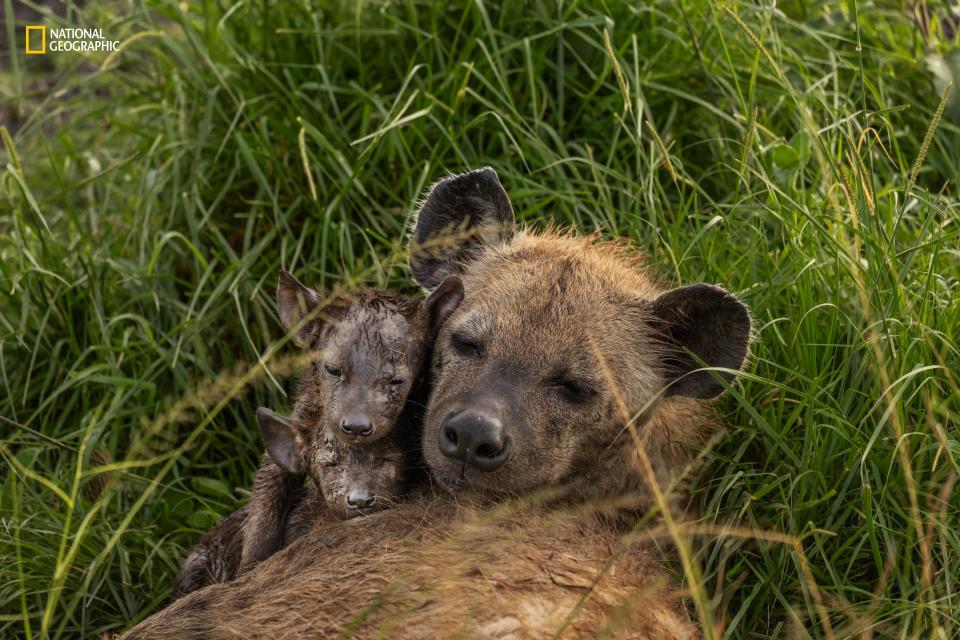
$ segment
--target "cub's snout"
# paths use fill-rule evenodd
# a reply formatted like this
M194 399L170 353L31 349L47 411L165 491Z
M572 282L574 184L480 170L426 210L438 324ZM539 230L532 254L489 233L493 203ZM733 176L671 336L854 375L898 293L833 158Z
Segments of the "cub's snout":
M382 504L384 500L378 500L376 496L366 489L354 489L347 494L345 499L347 508L361 512L369 512L374 510L378 507L378 502Z
M346 436L354 438L366 438L373 435L375 431L372 420L366 414L349 414L340 422L340 431Z

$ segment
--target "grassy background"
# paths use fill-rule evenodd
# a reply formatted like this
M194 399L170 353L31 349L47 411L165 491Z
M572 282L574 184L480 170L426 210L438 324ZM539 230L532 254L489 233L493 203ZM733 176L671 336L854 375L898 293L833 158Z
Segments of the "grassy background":
M720 282L745 298L756 317L757 337L750 374L720 404L730 431L694 478L693 501L704 521L802 537L802 548L732 535L699 537L697 547L716 638L955 637L960 633L960 505L954 483L960 469L958 355L960 105L952 98L936 113L958 51L939 3L929 2L932 18L890 2L604 2L296 2L93 3L55 25L99 27L126 43L121 54L24 56L14 49L0 75L3 105L20 124L0 155L0 637L75 637L114 633L162 606L180 559L205 528L242 503L261 446L251 413L260 404L286 410L284 367L271 359L268 376L247 374L280 337L269 290L281 265L317 286L388 285L410 290L403 254L406 212L424 187L447 171L495 165L522 219L631 238L666 282Z

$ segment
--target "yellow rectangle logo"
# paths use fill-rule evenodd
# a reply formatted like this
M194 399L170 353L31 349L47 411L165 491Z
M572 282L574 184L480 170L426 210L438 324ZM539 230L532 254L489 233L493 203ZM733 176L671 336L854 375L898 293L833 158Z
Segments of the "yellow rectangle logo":
M25 54L46 54L46 26L41 25L37 26L29 26L25 26ZM40 31L40 49L31 49L31 31Z

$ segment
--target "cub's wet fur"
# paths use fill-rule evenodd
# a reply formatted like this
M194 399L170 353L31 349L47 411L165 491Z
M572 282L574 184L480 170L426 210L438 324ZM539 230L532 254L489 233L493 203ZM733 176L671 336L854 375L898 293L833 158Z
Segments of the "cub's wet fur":
M211 583L228 580L292 542L317 518L344 519L386 508L400 497L414 467L422 408L426 401L425 368L437 329L463 298L463 288L458 277L449 278L423 301L387 291L361 290L320 309L321 294L300 284L292 275L282 270L276 298L280 318L296 344L317 354L314 364L300 377L291 421L263 407L256 413L268 452L256 475L249 504L214 527L191 552L174 586L174 598ZM310 477L311 484L304 489L304 477Z
M316 520L343 520L362 515L368 515L397 503L410 484L418 467L416 441L420 414L415 405L400 414L399 422L386 436L365 445L346 445L323 428L315 429L311 423L287 419L266 408L259 408L256 415L268 449L268 454L256 475L242 531L241 573L294 541ZM303 482L305 475L310 481L305 490Z
M261 469L265 491L253 493L244 530L241 569L265 559L282 547L285 517L296 502L296 495L287 489L283 476L300 480L306 475L325 500L330 517L344 519L382 509L395 501L405 487L406 470L413 466L408 453L415 449L422 409L426 402L426 369L434 337L445 319L463 299L463 288L459 277L447 278L427 299L419 300L388 291L365 290L349 293L349 299L321 308L321 294L305 286L287 272L281 271L276 300L281 321L299 346L318 354L313 366L300 377L292 419L288 421L266 409L258 410L258 419L272 463Z
M447 279L426 299L420 300L395 292L365 289L352 292L324 307L322 294L305 286L286 271L281 271L277 294L278 312L282 323L297 345L316 354L314 370L302 375L295 418L313 428L322 427L346 444L366 444L386 436L396 423L410 393L425 396L424 378L436 331L463 298L463 286L458 276Z
M210 584L231 581L249 568L300 538L318 521L336 521L369 514L395 504L409 485L417 464L415 446L416 432L400 426L380 440L364 446L345 445L324 431L298 428L312 449L314 437L322 465L316 465L305 473L293 473L280 467L268 454L257 471L251 490L250 502L228 516L204 535L191 551L174 585L173 600ZM257 418L264 432L277 428L289 430L291 440L296 426L268 409L259 408ZM297 451L299 468L306 468L306 457ZM304 486L305 474L312 480Z
M205 533L191 550L174 582L171 599L176 600L185 595L210 584L224 582L234 579L238 573L242 548L242 538L243 526L247 516L247 507L241 507L221 520L218 524Z

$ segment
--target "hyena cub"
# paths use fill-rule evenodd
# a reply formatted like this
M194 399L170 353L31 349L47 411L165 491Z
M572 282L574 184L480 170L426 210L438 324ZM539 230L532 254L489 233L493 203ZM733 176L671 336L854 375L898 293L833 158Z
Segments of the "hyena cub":
M285 418L262 406L256 414L268 451L255 479L242 532L241 572L297 539L319 519L343 520L381 510L397 502L411 480L411 471L419 467L415 458L416 441L419 429L412 410L405 410L387 435L369 444L347 446L326 430ZM304 476L309 476L310 483L304 488Z
M252 486L250 502L209 531L190 553L174 586L174 598L212 583L230 580L299 537L319 518L344 519L384 509L401 495L417 462L420 421L426 401L426 373L434 338L443 322L462 300L463 290L459 277L450 277L426 299L419 300L384 290L353 291L343 300L318 310L322 297L282 270L276 298L280 319L297 345L316 354L316 360L299 379L292 417L288 420L264 407L256 411L267 452ZM312 480L305 489L305 476Z

